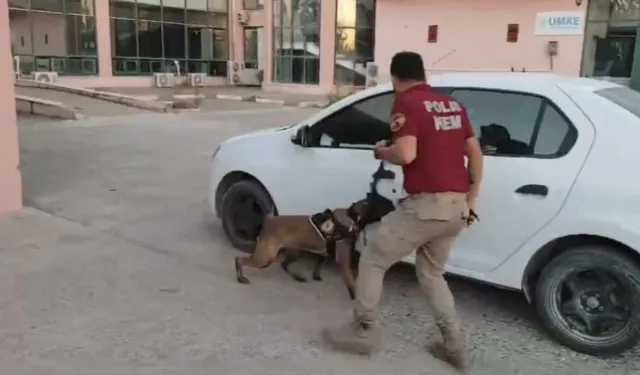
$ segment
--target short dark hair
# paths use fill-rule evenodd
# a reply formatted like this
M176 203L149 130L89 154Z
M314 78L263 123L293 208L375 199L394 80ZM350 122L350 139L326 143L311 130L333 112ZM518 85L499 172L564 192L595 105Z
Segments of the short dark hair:
M426 81L426 76L422 58L418 53L406 51L399 52L394 55L391 61L390 70L390 74L397 79L401 81Z

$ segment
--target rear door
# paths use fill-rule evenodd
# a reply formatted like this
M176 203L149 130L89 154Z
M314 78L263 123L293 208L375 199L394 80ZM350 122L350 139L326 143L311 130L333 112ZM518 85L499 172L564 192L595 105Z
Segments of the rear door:
M585 160L594 137L593 126L575 104L559 89L547 86L543 89L530 88L526 91L507 85L498 89L487 89L475 87L452 87L450 94L467 108L473 128L480 141L487 146L484 159L484 177L478 204L480 221L464 231L456 242L449 264L450 268L478 272L486 272L496 268L513 254L537 232L550 222L561 209ZM511 140L497 142L497 138L504 138L506 133ZM492 147L492 143L501 143L498 147Z

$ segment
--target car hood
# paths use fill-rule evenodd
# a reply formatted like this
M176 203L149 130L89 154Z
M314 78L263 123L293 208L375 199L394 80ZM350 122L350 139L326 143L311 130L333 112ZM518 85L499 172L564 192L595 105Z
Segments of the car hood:
M277 127L267 129L250 132L231 138L223 142L222 145L240 142L257 142L272 141L279 138L280 139L289 141L293 133L293 129L295 125L289 125L285 126Z

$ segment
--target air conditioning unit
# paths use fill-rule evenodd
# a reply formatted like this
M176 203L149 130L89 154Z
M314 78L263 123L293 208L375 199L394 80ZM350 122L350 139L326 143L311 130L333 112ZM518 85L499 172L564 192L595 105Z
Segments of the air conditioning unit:
M373 87L377 85L378 83L379 74L378 69L378 65L372 62L370 62L366 64L365 69L366 76L365 77L365 87Z
M188 81L190 86L193 87L202 87L206 86L207 73L189 73L188 76Z
M58 80L58 73L56 72L47 72L42 71L38 72L33 72L33 78L35 81L47 83L56 83Z
M240 24L245 25L249 22L249 14L245 11L241 11L236 14L236 16L237 20Z
M260 69L249 69L245 68L244 62L240 61L228 61L228 84L232 85L249 86L261 86L263 78L263 71Z
M168 73L164 72L166 73L154 73L154 82L156 87L161 88L173 87L175 82L175 74L173 73Z

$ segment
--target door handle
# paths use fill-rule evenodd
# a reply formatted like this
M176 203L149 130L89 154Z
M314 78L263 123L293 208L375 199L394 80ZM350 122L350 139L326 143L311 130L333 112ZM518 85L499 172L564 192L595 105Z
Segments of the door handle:
M534 184L527 184L529 185L524 185L518 188L515 192L519 194L530 195L537 195L545 197L547 196L549 191L548 187L544 185Z

